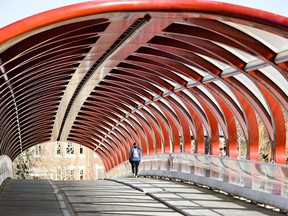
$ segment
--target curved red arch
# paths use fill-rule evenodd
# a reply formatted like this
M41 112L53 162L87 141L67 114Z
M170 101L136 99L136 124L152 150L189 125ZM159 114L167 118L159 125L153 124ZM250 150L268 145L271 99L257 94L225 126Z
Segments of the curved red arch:
M13 159L22 151L40 142L56 139L73 140L91 148L100 145L99 152L107 171L127 159L130 146L135 140L141 146L144 154L183 152L190 152L192 140L197 153L205 154L208 148L213 155L219 155L219 147L220 127L227 145L230 157L237 158L237 123L243 131L247 145L247 159L259 161L258 146L259 139L257 117L263 122L271 143L272 157L279 163L285 164L285 149L286 135L281 136L286 129L283 112L287 112L287 76L288 72L287 61L282 55L288 56L288 51L278 47L270 41L263 42L268 36L285 44L288 38L288 18L263 11L226 3L192 0L159 0L109 1L105 0L80 3L44 12L19 21L0 29L0 54L2 62L0 76L0 137L3 144L0 148L0 154L8 154ZM130 16L120 16L115 19L116 15L125 14ZM249 80L248 85L241 75Z

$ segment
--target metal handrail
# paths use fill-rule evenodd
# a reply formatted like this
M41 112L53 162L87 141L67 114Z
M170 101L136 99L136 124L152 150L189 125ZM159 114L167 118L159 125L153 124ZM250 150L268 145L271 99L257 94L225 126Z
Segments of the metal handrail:
M139 166L139 175L148 176L156 176L189 181L199 184L206 185L213 188L227 192L231 194L244 197L254 201L271 205L278 207L281 209L288 210L288 166L272 163L257 162L246 160L241 160L224 157L220 157L207 155L176 153L169 154L157 154L144 156ZM107 175L108 178L126 177L132 176L130 163L126 161L108 172Z

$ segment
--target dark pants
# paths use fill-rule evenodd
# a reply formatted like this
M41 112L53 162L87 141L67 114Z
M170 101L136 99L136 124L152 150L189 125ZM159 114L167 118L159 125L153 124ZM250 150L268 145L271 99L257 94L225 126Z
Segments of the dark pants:
M132 169L132 173L136 175L138 174L138 168L140 161L132 161L131 164Z

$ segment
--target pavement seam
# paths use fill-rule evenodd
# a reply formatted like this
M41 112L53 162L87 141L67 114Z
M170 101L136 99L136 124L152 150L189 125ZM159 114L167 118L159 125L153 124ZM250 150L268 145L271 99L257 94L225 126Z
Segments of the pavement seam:
M144 190L141 188L129 183L113 179L107 179L105 178L104 180L117 182L118 183L123 184L139 191L144 193Z
M147 192L148 193L144 193L149 196L155 200L156 200L161 203L172 209L177 212L185 216L190 216L192 215L179 208L169 203L154 195L153 193Z
M60 209L61 209L63 216L75 216L74 212L71 206L70 206L68 201L64 193L52 180L48 180L49 183L51 187L52 188L59 205Z
M148 192L145 192L142 188L126 182L113 179L105 179L103 180L113 181L118 183L123 184L139 191L145 193L145 195L146 195L159 202L171 209L185 216L190 216L192 215L179 208L167 202L156 196L152 193Z

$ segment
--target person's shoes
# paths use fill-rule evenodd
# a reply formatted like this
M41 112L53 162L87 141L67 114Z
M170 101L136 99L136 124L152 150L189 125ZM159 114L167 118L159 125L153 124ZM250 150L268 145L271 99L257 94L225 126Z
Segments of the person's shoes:
M135 175L135 178L138 178L138 175Z
M133 172L133 176L131 177L135 178L136 176Z

